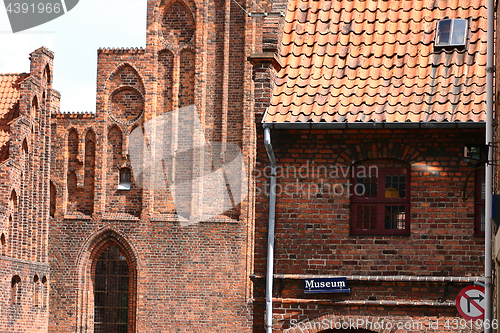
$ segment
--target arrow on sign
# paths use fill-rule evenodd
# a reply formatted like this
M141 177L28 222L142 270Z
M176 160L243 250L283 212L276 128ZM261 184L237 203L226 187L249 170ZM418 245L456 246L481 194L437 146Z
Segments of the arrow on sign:
M465 296L467 300L467 307L469 314L471 311L470 307L471 303L477 308L480 309L482 308L474 301L477 299L479 303L480 302L484 299L483 295L480 295L476 297L469 297Z

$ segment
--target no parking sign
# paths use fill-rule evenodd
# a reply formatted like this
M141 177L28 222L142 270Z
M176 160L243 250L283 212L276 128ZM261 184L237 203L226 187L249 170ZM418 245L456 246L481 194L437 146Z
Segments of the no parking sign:
M485 290L483 287L474 285L465 288L460 291L457 297L456 302L456 307L458 311L462 317L468 320L475 320L484 319L485 307Z

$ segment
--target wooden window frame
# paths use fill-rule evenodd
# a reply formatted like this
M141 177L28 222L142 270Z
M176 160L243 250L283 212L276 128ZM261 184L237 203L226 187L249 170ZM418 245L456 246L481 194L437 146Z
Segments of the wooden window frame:
M388 167L377 167L377 196L373 198L367 198L356 195L358 186L358 182L357 178L359 166L355 168L352 181L353 187L351 195L351 210L350 235L359 235L402 236L406 236L410 234L410 196L411 192L410 171L410 167ZM385 176L395 173L405 175L405 198L386 198L385 195L386 190L385 185ZM404 219L405 229L385 229L385 207L388 206L405 206L405 215ZM357 228L357 208L362 206L376 206L377 221L376 222L376 229L363 229Z

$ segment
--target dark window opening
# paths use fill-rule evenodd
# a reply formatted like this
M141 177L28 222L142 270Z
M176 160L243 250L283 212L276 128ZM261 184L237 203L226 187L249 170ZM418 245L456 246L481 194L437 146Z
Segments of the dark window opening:
M11 301L13 305L19 305L21 302L20 297L21 299L21 287L20 285L21 279L18 275L14 275L11 281Z
M41 290L41 294L40 299L42 304L40 305L43 307L45 307L48 302L48 296L49 298L48 289L48 285L46 276L43 276L41 280L42 284Z
M40 298L40 281L38 275L34 275L33 282L33 304L36 308L37 307L39 306Z
M485 233L485 174L484 169L479 169L481 170L476 171L475 184L475 235L484 237Z
M409 235L409 210L410 206L409 171L407 168L379 168L360 166L355 169L355 177L353 180L353 193L351 203L351 234L358 235Z
M50 183L50 209L49 211L50 217L54 217L55 216L56 208L56 200L57 194L55 185L51 182Z
M129 267L125 257L116 246L112 245L104 251L96 262L94 286L94 304L95 308L94 315L94 333L124 333L128 332L129 320Z

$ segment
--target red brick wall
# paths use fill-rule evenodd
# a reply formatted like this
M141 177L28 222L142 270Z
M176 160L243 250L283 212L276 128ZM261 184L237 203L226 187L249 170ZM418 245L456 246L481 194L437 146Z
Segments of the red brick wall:
M484 238L474 236L474 181L470 180L466 187L470 199L462 201L462 185L475 163L462 161L463 143L482 143L485 131L472 129L382 130L272 130L272 142L278 163L278 192L276 208L275 274L355 276L412 276L459 277L482 276L484 269L477 258L484 253ZM348 192L340 193L340 187L346 190L353 177L349 169L352 165L366 160L397 161L409 164L411 168L410 236L350 236L350 198ZM285 280L275 282L274 297L288 299L369 300L371 296L376 300L425 300L438 302L441 297L448 302L454 301L459 290L467 284L460 283L403 283L394 282L380 283L354 282L351 295L311 297L303 294L302 280ZM263 280L266 270L269 188L269 164L261 138L258 143L258 158L257 162L255 271L257 275L255 295L255 332L262 332L265 294ZM409 309L380 306L372 308L366 306L341 308L329 304L300 306L279 303L275 304L277 327L287 327L287 320L313 318L329 312L367 314L386 316L402 315L407 311L409 316L458 316L454 306L439 308L413 307ZM338 185L335 193L328 188L333 185Z
M53 163L52 180L57 191L55 222L51 224L50 250L53 287L49 332L71 332L93 326L93 305L91 268L101 249L112 242L125 254L131 270L135 316L134 324L137 332L249 332L251 328L251 282L249 278L252 268L253 198L251 194L233 210L217 216L207 222L184 226L179 221L170 190L139 186L153 180L155 170L146 169L141 176L132 173L131 191L117 190L119 169L132 167L130 153L142 150L130 140L131 132L149 120L180 107L194 104L205 133L205 141L227 141L241 146L246 162L253 153L253 114L242 106L250 100L250 67L244 63L247 55L245 36L247 25L243 11L232 2L216 1L207 6L200 1L180 3L148 1L147 49L101 49L98 54L96 114L58 114L53 116ZM68 134L73 127L78 135L77 166L72 166L74 144L68 145ZM76 196L67 177L76 168ZM89 148L87 133L95 134L95 156ZM148 166L152 157L144 155L144 164ZM152 141L166 139L159 134ZM176 133L165 133L168 138ZM86 163L94 157L96 162Z
M53 53L43 47L30 54L30 76L20 84L19 116L10 123L10 133L9 158L0 165L0 319L0 332L46 332L48 324L48 309L49 275L47 240L48 242L50 152L50 114L58 109L60 95L52 89L52 67Z
M462 198L462 189L466 176L473 168L474 162L467 163L462 160L463 143L468 142L481 142L484 133L480 130L439 130L393 130L299 131L273 130L273 144L279 165L286 175L278 179L279 188L277 206L277 218L276 261L281 273L308 273L313 274L342 271L346 274L370 274L374 272L380 275L402 274L413 275L416 270L422 275L452 276L479 273L481 268L475 260L481 253L484 239L474 236L474 200L470 195L475 182L469 181L467 188L470 199L464 202ZM345 178L340 170L348 171L352 162L378 158L404 161L411 164L411 235L407 237L349 237L349 197L346 192L342 195L329 195L326 185L333 184L345 185L352 180L350 171ZM264 228L267 224L268 196L264 194L264 186L269 183L263 172L269 173L267 157L262 146L258 162L258 221ZM261 273L265 270L265 252L258 250L256 256L256 272ZM261 250L266 234L264 230L257 234ZM315 190L323 184L325 188L323 194ZM323 166L327 168L329 174L325 177ZM303 187L297 188L297 179ZM286 172L288 165L290 171L287 178Z

